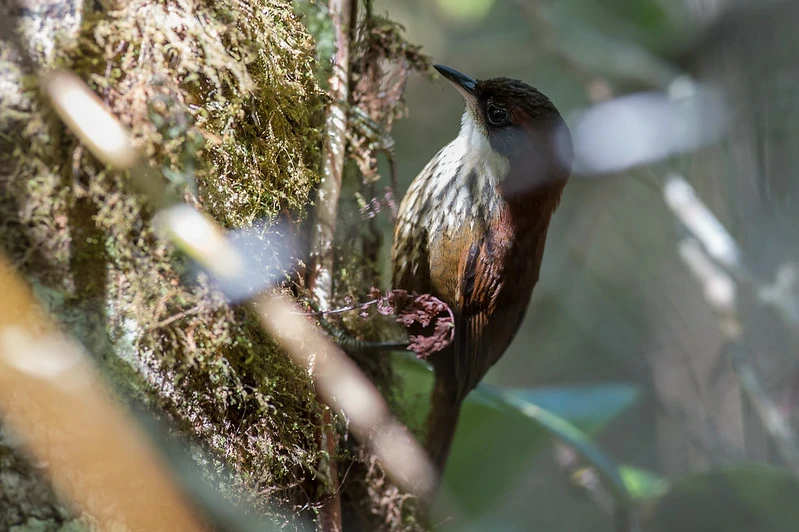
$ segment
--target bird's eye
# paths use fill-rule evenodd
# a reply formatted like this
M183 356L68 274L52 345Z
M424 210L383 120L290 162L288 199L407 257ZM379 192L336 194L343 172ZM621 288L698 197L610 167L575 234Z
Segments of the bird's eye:
M487 116L489 124L497 127L502 126L506 124L508 120L508 114L507 110L503 108L496 105L490 104L487 109Z

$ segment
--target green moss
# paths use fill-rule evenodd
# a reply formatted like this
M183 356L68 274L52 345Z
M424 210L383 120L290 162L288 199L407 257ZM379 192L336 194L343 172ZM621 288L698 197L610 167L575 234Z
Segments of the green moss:
M20 99L2 110L0 139L6 171L0 191L0 243L54 314L95 355L119 390L162 408L178 427L211 450L238 478L228 495L266 513L273 504L296 509L314 504L318 495L311 487L320 457L316 442L324 406L317 402L310 380L263 334L249 307L233 307L202 282L189 284L185 264L152 232L150 206L131 189L124 174L106 169L87 153L38 98L36 87L19 74L14 88ZM60 40L73 45L56 53L58 64L74 71L89 84L132 131L143 154L189 202L196 204L228 228L248 227L256 220L274 221L282 212L294 220L303 219L317 176L321 94L312 73L314 61L311 39L287 2L137 1L128 2L120 11L88 14L76 38ZM0 62L17 72L14 56L7 47L0 48ZM269 222L259 231L269 233Z
M19 59L0 43L1 84L11 83L0 114L0 244L55 316L92 352L120 393L161 408L176 427L213 452L215 468L230 467L236 480L224 488L230 497L268 515L276 505L286 510L313 509L325 494L325 480L318 470L325 454L316 447L325 406L318 403L310 381L261 330L249 306L231 306L201 278L195 282L186 262L152 232L152 207L131 189L125 174L101 167L39 99L37 85L18 70ZM85 14L79 31L53 35L54 53L44 44L36 54L45 65L69 68L86 81L132 131L139 149L173 189L230 229L249 227L258 220L263 243L278 218L294 223L304 220L317 181L325 99L314 75L324 79L333 36L323 7L307 1L302 15L319 38L317 47L289 1L133 0L117 11ZM352 102L385 132L402 112L401 95L410 68L424 68L426 59L401 38L399 27L382 18L367 17L354 49ZM366 233L355 197L374 198L377 150L372 140L353 134L340 219L336 288L339 301L362 298L381 278L376 254L381 244L375 224ZM412 529L413 520L404 505L407 498L388 483L373 457L355 444L336 458L349 470L346 495L364 510L373 526ZM391 371L386 359L369 354L358 359L363 369L390 395ZM344 322L362 338L383 337L385 324L351 318ZM388 61L400 59L388 91L378 91ZM271 249L261 254L264 265L278 254Z

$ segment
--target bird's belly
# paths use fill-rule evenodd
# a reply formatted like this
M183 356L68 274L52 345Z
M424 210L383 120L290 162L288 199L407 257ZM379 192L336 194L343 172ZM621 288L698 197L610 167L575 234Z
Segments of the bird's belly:
M483 235L477 235L472 231L449 231L445 230L435 235L431 235L429 249L429 264L431 293L446 303L456 311L459 300L460 265L462 260L469 251L472 243L481 239Z

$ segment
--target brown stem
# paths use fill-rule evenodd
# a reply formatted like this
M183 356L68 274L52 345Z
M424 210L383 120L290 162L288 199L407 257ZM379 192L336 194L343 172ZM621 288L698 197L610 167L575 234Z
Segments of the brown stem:
M345 166L348 117L351 29L355 21L356 0L329 0L329 10L335 28L337 49L330 84L332 101L328 109L325 127L326 137L323 149L322 174L318 190L311 242L311 268L308 281L312 294L319 304L321 310L328 310L332 294L332 284L334 261L334 238L343 171Z
M311 241L311 267L308 286L321 311L329 310L332 298L332 285L334 261L334 238L342 178L345 166L350 72L350 50L352 29L356 20L357 0L329 0L329 10L335 30L337 49L330 84L332 101L328 109L325 126L326 136L323 152L322 176L317 195L317 203ZM329 410L325 417L320 438L320 447L327 451L328 459L326 466L331 494L324 500L316 529L324 532L337 532L342 530L341 501L338 488L339 478L335 459L338 445L338 436L333 428L332 415Z

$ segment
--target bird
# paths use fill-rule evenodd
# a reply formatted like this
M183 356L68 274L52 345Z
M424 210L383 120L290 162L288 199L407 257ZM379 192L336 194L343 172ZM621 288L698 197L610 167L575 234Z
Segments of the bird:
M444 65L433 67L462 94L466 104L457 137L436 153L411 183L397 211L391 258L393 287L421 294L431 294L451 307L454 317L454 336L449 346L428 357L435 375L424 445L440 480L447 462L463 401L506 350L519 329L539 276L548 229L571 172L573 153L569 129L560 113L548 97L523 81L503 77L477 80Z

